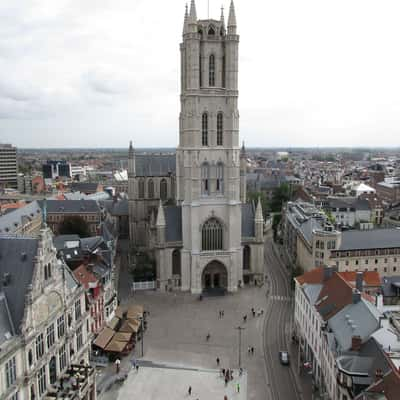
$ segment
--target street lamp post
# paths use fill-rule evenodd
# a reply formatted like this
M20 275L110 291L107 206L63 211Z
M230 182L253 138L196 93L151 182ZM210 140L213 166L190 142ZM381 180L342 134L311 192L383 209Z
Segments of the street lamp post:
M239 326L234 329L237 329L239 334L239 338L238 355L238 360L239 370L241 367L241 336L242 330L243 330L246 328Z

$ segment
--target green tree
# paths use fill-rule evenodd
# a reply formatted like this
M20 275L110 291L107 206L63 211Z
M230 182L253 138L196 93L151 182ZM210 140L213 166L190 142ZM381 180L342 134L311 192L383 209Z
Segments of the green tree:
M59 229L59 233L64 235L73 234L79 235L82 238L91 236L90 230L88 225L86 221L82 217L78 216L70 216L64 218L60 225Z
M271 208L272 212L281 212L283 204L288 201L290 200L291 191L290 186L286 183L284 183L274 190L271 203Z
M273 238L276 243L278 234L277 236L278 227L281 222L282 218L282 214L281 213L277 213L273 215L272 227L273 233Z
M253 191L255 192L249 192L247 193L247 197L248 201L253 202L256 206L259 198L260 199L263 213L264 217L264 219L269 212L270 210L270 205L265 193L263 192L259 192Z

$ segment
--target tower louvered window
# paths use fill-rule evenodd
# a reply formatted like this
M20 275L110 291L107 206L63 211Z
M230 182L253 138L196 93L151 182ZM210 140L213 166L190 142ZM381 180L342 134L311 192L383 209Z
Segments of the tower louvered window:
M218 146L222 146L223 144L223 115L222 113L218 113L217 118L217 144Z
M204 146L208 146L208 115L207 113L203 113L202 118L202 145Z
M209 86L215 86L215 57L214 55L210 55L209 60Z
M209 180L210 176L209 169L209 164L207 163L203 163L201 167L201 191L202 195L208 195L209 193Z
M204 251L223 250L223 228L220 222L215 218L211 218L203 225L202 230L202 250Z
M153 180L150 179L148 183L148 197L150 198L154 198L154 184Z
M224 185L224 167L223 163L218 163L216 169L216 191L220 193L223 193L224 189L223 187Z
M145 183L143 179L140 179L138 185L138 197L139 199L143 199L144 197L145 187Z

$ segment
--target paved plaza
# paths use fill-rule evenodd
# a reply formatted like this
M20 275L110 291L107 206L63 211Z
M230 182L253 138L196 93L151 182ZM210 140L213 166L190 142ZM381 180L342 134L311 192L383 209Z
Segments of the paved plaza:
M122 370L130 373L123 387L114 386L100 396L101 400L123 398L124 393L136 394L142 399L173 399L188 398L187 391L190 385L193 389L192 399L223 400L225 393L231 399L247 399L251 400L265 398L268 390L263 349L262 335L264 320L263 316L253 317L250 308L266 309L266 297L265 288L252 287L243 289L237 294L218 297L206 297L201 301L195 296L184 293L139 292L129 299L129 303L142 304L150 314L148 318L148 328L144 336L144 356L141 358L141 346L139 342L134 354L141 364L138 375L130 370L129 356L122 361ZM220 358L220 368L235 369L234 378L238 379L238 346L239 338L237 326L246 328L242 331L242 344L241 365L245 371L241 379L241 394L235 394L232 381L226 390L223 379L219 377L216 358ZM254 355L248 354L248 347L254 347ZM224 317L219 317L219 310L224 310ZM247 322L242 320L247 314ZM206 340L207 333L211 337ZM153 365L147 366L150 361ZM162 365L162 368L153 367Z
M223 379L217 370L207 370L184 368L176 368L167 365L161 368L159 367L140 367L138 372L132 370L129 374L126 382L119 391L118 396L118 400L123 400L134 397L143 400L172 400L187 399L210 400L217 399L224 400L225 394L229 400L246 400L246 376L245 374L238 378L237 370L233 375L237 377L226 386ZM188 391L189 385L192 389L192 393L189 397ZM240 392L237 391L237 385L238 383Z

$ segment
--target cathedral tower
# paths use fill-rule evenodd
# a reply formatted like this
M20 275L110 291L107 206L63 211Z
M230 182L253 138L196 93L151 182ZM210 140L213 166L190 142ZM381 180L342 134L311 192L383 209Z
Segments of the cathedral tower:
M200 293L202 289L226 289L230 291L236 291L242 278L241 217L241 192L238 93L238 49L239 41L234 4L232 0L230 6L228 22L226 27L222 10L220 19L198 20L197 16L195 0L191 0L190 13L186 8L183 31L183 41L180 47L181 53L181 105L179 143L176 161L177 184L176 201L182 208L182 225L183 247L181 254L182 266L182 290L190 290L194 293Z

